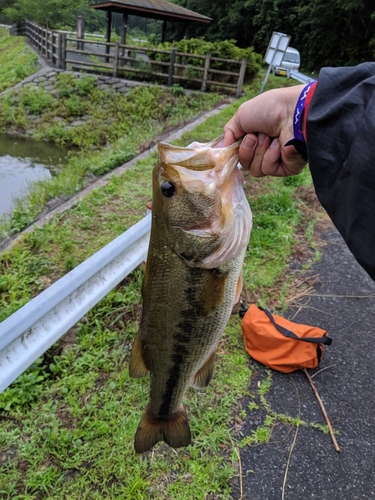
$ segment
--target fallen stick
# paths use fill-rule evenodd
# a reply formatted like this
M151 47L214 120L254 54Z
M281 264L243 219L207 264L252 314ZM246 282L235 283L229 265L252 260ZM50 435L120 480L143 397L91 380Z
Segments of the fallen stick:
M307 371L304 367L303 370L308 379L310 384L319 403L323 414L327 423L331 437L335 450L339 453L341 453L341 450L338 444L330 421L324 406L322 399L321 399L317 390L313 382L311 377Z
M243 489L243 482L242 467L240 453L238 449L235 445L229 432L228 433L229 437L236 454L238 459L239 465L239 473L240 491L240 495L239 500L244 500Z
M292 444L290 450L287 462L285 471L284 476L282 491L282 500L286 499L285 498L285 491L287 478L293 450L295 446L298 432L300 423L301 407L300 399L297 387L292 377L291 379L293 384L295 388L298 400L298 409L299 407L298 416L298 421L295 433Z

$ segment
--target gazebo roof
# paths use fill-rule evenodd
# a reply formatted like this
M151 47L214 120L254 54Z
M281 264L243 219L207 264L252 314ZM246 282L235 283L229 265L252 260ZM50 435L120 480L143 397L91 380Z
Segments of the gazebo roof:
M206 23L210 23L213 19L169 2L166 0L108 0L108 1L92 4L91 7L96 9L144 17L168 21L192 21Z

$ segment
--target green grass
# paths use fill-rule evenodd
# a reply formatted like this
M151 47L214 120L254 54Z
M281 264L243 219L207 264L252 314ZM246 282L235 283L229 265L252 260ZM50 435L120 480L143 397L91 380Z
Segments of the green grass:
M24 37L16 36L10 36L8 30L0 27L0 58L1 62L0 81L0 92L10 88L27 77L36 72L39 68L36 53L26 46Z
M0 497L10 499L154 499L231 499L231 482L236 473L238 461L234 446L258 445L270 439L274 422L281 421L292 427L301 423L293 416L275 414L266 401L272 382L272 373L265 369L256 394L247 394L252 374L248 356L244 350L239 316L232 316L219 347L214 379L205 391L188 390L185 400L193 436L193 445L177 451L159 443L151 453L139 456L133 452L134 434L148 398L149 379L129 379L127 361L140 316L140 289L142 270L137 269L97 305L70 331L69 336L57 343L0 396L0 410L3 417L0 429ZM153 155L119 177L113 177L106 186L93 192L74 207L26 235L10 250L0 255L0 320L4 319L45 288L144 216L146 202L151 200L151 171L157 158ZM299 194L300 188L312 185L308 170L294 182L272 179L255 180L245 174L245 187L254 215L254 226L250 247L245 259L245 300L260 298L262 303L282 305L288 290L288 261L296 246L295 232L309 230L308 236L312 241L313 211L304 211L304 203ZM183 137L178 143L186 144L193 140L204 142L218 135L241 101L237 102ZM238 434L244 414L239 401L246 395L250 397L248 411L261 411L266 414L262 424L249 438ZM258 80L247 96L257 92Z

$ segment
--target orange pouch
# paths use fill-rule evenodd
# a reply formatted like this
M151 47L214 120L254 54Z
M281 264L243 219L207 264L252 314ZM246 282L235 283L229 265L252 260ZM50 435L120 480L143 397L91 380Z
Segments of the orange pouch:
M265 365L275 370L286 373L305 368L315 368L323 357L324 351L324 345L331 345L332 339L327 336L327 332L317 327L294 323L279 316L273 315L267 310L259 308L254 303L246 311L242 311L242 331L246 349L252 358Z

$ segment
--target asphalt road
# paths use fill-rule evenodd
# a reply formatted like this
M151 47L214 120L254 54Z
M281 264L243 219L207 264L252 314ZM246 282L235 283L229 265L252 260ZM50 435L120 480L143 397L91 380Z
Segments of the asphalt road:
M324 403L328 415L335 430L341 453L335 451L330 436L308 425L299 425L294 445L296 427L279 422L271 427L272 433L269 442L241 449L241 454L243 498L247 500L348 500L375 500L375 284L355 260L336 230L331 228L322 236L326 243L322 251L322 258L309 272L311 276L318 275L311 298L301 298L302 309L291 309L285 316L290 318L297 312L293 321L318 326L328 331L334 343L326 348L325 355L318 368L310 374L327 367L312 379ZM304 421L325 424L325 420L315 396L304 373L300 371L291 374L272 373L272 386L266 397L269 407L275 412L297 417L300 410L300 418ZM263 425L267 410L261 405L260 410L248 412L242 434L249 435L259 426ZM250 393L256 393L258 384L266 375L264 368L253 360L248 361L256 369L250 385ZM240 483L238 479L232 498L240 499ZM283 487L286 468L288 473ZM247 408L248 399L242 407Z

